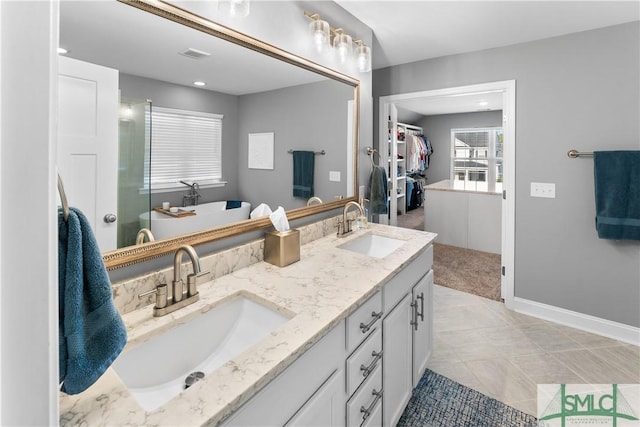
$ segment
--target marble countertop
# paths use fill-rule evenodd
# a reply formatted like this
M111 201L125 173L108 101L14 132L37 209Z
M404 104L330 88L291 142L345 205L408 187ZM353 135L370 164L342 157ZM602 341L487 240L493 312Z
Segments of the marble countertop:
M465 183L461 181L443 180L438 182L428 185L423 188L426 190L447 191L458 192L462 192L480 194L497 195L501 195L503 191L489 191L486 189L478 188L480 189L473 189L465 188ZM486 183L479 182L478 185L485 184L486 186Z
M77 395L60 395L60 425L215 425L237 409L299 357L305 351L362 304L433 241L436 235L432 233L375 224L370 224L368 230L359 230L344 238L338 238L333 234L301 246L301 261L282 268L264 262L260 262L226 275L200 286L200 301L160 318L152 318L152 305L131 312L123 316L128 332L129 340L125 350L150 339L238 295L252 298L283 313L290 319L265 338L238 355L156 410L148 412L141 408L111 367L89 390ZM342 244L366 234L373 233L404 240L405 244L383 259L374 258L338 248Z

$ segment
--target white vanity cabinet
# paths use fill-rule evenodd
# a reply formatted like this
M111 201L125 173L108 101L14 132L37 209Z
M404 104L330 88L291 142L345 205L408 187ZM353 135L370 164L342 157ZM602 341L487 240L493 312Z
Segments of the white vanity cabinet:
M345 358L345 329L344 322L340 322L332 331L309 349L304 354L253 397L237 411L221 424L228 426L273 426L294 425L343 426L345 422L345 384L343 367Z
M384 308L385 314L382 327L384 359L383 368L383 425L396 425L411 396L412 390L423 373L432 349L432 307L433 301L432 296L433 274L431 270L433 255L432 246L428 246L417 258L383 287Z
M230 426L271 426L276 425L299 426L337 426L358 427L395 426L408 402L413 389L424 372L432 347L433 274L431 269L433 258L433 250L430 244L411 262L351 314L223 423Z

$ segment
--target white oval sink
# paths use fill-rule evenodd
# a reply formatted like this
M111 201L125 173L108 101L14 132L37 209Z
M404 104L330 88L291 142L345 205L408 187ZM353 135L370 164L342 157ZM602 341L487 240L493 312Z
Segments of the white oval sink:
M290 318L245 296L239 296L198 316L193 319L123 353L114 362L113 367L141 407L149 411L157 408L177 395L185 389L185 378L193 372L203 372L205 376L265 337Z
M342 245L338 246L339 248L377 258L384 258L403 245L406 241L371 233L369 233L348 242Z

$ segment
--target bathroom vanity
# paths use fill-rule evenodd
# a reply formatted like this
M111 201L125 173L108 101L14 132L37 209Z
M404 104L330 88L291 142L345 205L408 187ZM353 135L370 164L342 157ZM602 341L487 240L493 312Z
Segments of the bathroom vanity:
M340 239L333 230L314 240L304 237L300 261L282 268L258 260L227 274L214 274L215 279L199 287L200 301L166 316L153 318L151 305L127 309L123 317L128 329L129 341L120 359L88 390L76 396L60 395L61 425L219 425L395 425L425 367L432 348L432 242L437 235L431 233L372 224L369 229L356 231ZM214 367L203 367L204 377L185 390L182 385L154 403L145 400L150 389L165 387L165 382L143 372L177 370L181 353L191 355L202 351L199 341L213 341L223 328L233 329L243 338L261 327L267 328L254 340L232 350ZM215 254L201 260L205 269L208 263L216 268L243 253L241 248L235 248L228 254ZM246 305L248 309L238 311L241 320L229 327L224 316L207 324L207 318L230 310L233 305ZM129 374L120 366L126 355L141 351L140 359L129 361ZM156 277L139 279L138 288L153 286ZM127 293L123 288L116 291L116 301L134 300L120 295ZM261 242L250 243L249 257L256 257L255 245ZM157 368L154 354L167 369ZM269 320L259 320L262 310ZM176 344L162 346L161 339ZM143 352L157 345L160 350ZM190 342L189 335L194 334L197 339Z

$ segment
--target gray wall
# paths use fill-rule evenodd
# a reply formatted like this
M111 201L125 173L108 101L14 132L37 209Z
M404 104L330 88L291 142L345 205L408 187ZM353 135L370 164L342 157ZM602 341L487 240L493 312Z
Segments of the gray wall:
M572 148L584 151L640 148L639 103L640 83L640 22L626 24L518 45L434 59L378 70L374 74L374 100L381 96L496 81L516 79L516 88L515 296L633 326L640 327L640 242L618 242L598 239L594 226L593 163L590 158L570 160L565 153ZM531 181L556 183L556 199L542 199L529 197Z
M234 159L230 162L224 161L222 167L223 180L229 181L226 186L215 188L204 188L200 190L201 197L200 202L206 202L231 199L236 199L239 192L238 185L238 173L235 163L238 156L238 97L233 95L185 86L170 83L121 73L120 78L121 96L126 97L151 100L153 106L157 106L220 114L224 114L222 129L222 159ZM189 188L185 187L182 191L152 194L151 199L152 206L160 205L162 201L168 201L174 205L182 205L182 197Z
M353 99L354 89L348 85L331 80L254 94L241 96L239 103L240 124L239 129L239 160L238 164L240 195L242 199L250 202L254 207L263 202L269 204L274 210L279 204L287 209L306 206L306 199L293 198L293 167L292 156L287 150L327 151L325 155L315 155L314 194L324 201L332 200L338 195L346 196L347 165L346 152L346 144L348 101ZM248 169L248 133L274 132L274 170ZM329 171L339 171L341 175L341 182L329 182Z
M479 112L425 116L421 119L412 124L422 127L425 135L431 143L434 151L430 158L430 163L429 167L425 172L427 179L427 183L430 184L446 179L450 179L451 129L458 128L470 128L502 126L502 111L489 111L487 112Z

